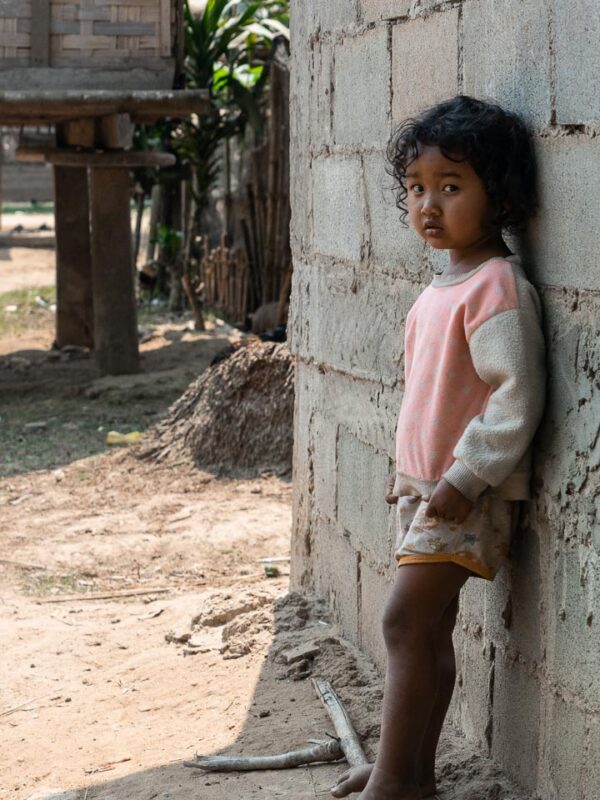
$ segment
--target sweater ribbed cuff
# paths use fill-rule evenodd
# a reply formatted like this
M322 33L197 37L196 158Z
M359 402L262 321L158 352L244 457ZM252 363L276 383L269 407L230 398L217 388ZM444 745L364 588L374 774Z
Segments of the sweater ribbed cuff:
M443 478L452 485L468 499L474 503L482 492L490 485L487 482L481 479L462 462L457 459L449 469L443 474Z

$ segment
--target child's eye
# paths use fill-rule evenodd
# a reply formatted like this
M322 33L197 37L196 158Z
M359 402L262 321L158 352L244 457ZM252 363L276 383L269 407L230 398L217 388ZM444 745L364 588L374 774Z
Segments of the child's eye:
M421 194L423 191L423 186L419 184L414 184L408 188L410 191L416 194Z
M444 186L443 191L447 193L453 193L459 190L459 187L455 185L451 184L448 184Z

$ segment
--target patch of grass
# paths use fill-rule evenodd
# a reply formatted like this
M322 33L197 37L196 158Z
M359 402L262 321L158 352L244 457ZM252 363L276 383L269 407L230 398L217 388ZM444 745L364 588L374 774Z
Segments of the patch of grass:
M54 286L36 287L28 289L14 290L0 295L0 335L21 333L28 329L46 326L49 319L53 319L54 315L49 306L56 302L56 290ZM47 305L40 304L35 298L41 298Z
M109 430L116 430L125 433L135 430L145 431L163 409L163 402L157 407L156 397L144 397L118 405L107 395L96 400L84 401L80 398L59 396L39 399L30 397L4 402L0 405L0 478L40 469L54 469L78 459L87 457L107 450L106 435ZM77 475L79 481L84 482L92 477L88 469L82 468ZM45 427L41 429L27 429L26 424L44 421ZM178 397L179 387L174 387L171 395L166 398L164 405Z
M31 576L30 580L21 587L23 592L28 595L41 597L51 594L67 594L79 592L84 593L90 591L89 580L83 585L78 582L84 579L84 574L73 574L54 575L46 574L38 574Z
M2 203L2 213L5 215L16 213L28 213L37 214L54 212L54 202L28 202L26 203Z

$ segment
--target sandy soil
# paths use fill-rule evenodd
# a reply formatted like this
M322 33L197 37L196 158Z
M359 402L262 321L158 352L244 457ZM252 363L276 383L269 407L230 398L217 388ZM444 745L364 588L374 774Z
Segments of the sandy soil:
M53 318L41 314L27 331L0 336L0 445L3 453L0 489L0 639L3 649L0 701L0 798L19 800L255 800L265 797L295 800L325 797L344 764L245 774L210 774L182 765L197 753L261 754L305 747L309 738L325 738L334 732L308 677L323 676L337 687L371 758L376 749L382 692L382 680L365 658L342 639L322 600L287 594L287 563L280 561L281 575L267 578L258 558L287 556L291 524L291 476L266 471L251 480L215 475L182 464L158 465L138 460L130 450L109 451L104 442L107 429L146 429L235 333L221 326L201 335L188 331L186 319L151 323L140 376L98 380L89 359L49 359ZM526 800L511 788L491 762L474 753L450 728L442 744L439 767L443 800ZM315 644L313 657L287 665L288 650L303 643ZM27 273L34 259L22 262L20 269Z

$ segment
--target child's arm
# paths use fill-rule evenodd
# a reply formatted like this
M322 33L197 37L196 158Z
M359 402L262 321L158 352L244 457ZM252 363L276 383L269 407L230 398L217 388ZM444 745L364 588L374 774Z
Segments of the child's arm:
M544 407L546 374L544 338L540 321L539 299L533 286L523 280L519 286L519 306L489 317L472 332L468 341L473 364L480 378L493 388L485 410L470 421L453 451L455 461L442 477L473 503L487 486L498 486L511 474L529 446L541 419Z

